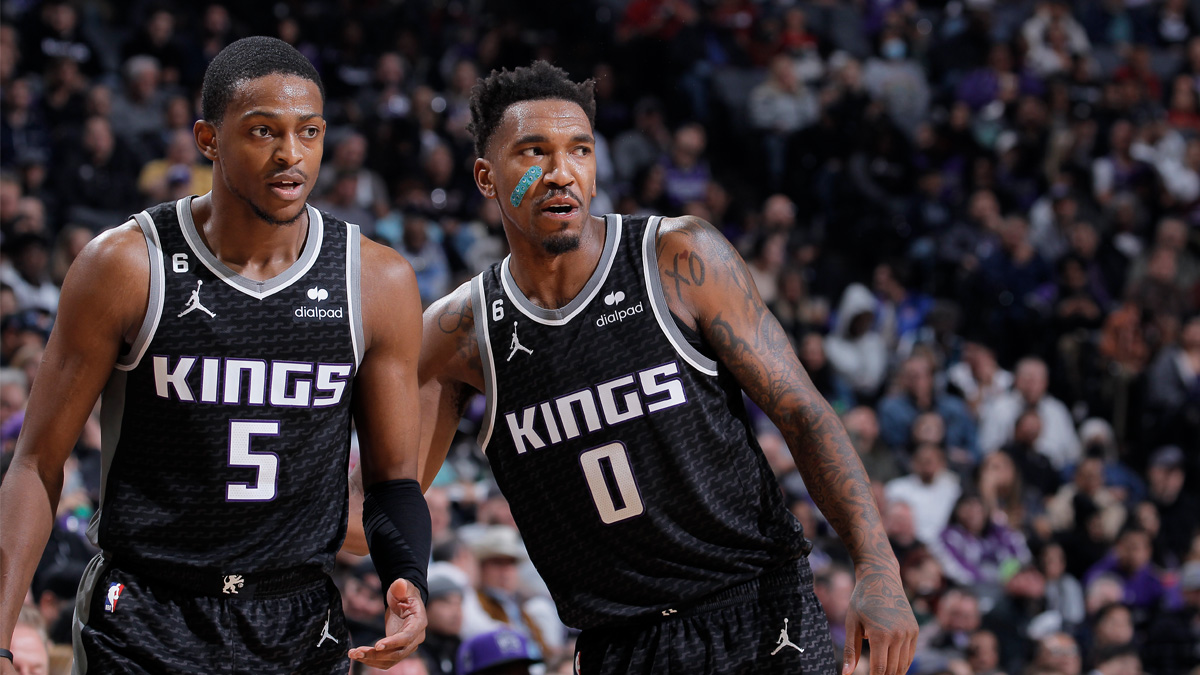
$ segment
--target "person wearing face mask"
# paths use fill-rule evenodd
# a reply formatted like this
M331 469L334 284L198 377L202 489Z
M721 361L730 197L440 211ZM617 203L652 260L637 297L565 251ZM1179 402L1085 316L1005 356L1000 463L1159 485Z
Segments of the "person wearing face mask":
M867 61L863 74L864 85L873 98L883 103L887 112L892 119L909 137L913 136L918 125L926 119L931 96L930 88L923 69L911 56L908 43L898 27L890 26L880 32L876 49L876 56Z

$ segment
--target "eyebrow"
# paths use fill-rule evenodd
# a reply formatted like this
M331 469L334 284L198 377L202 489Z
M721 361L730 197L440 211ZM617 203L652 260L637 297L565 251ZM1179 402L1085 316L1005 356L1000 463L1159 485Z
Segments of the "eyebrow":
M550 139L544 135L536 134L528 134L518 138L514 141L514 145L524 145L534 143L547 143ZM582 143L595 144L594 137L590 134L578 134L570 138L570 143Z
M272 119L281 119L282 115L272 112L260 110L251 110L242 115L243 120L255 117L264 117ZM300 122L306 122L315 119L324 119L322 113L311 113L299 116Z

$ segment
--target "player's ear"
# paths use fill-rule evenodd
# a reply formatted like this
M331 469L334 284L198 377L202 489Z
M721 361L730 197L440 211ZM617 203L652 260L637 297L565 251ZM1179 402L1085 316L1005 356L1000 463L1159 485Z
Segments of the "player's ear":
M194 135L197 145L204 157L211 161L216 161L218 154L217 149L216 126L207 121L202 119L195 122L193 130Z
M496 188L493 182L492 168L489 161L483 158L477 158L474 164L473 171L473 176L476 184L479 190L486 198L491 199L496 198Z

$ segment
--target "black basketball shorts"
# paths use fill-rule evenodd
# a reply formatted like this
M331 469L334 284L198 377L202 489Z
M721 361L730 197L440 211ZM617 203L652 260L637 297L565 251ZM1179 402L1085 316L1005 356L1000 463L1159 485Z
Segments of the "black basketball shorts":
M92 559L81 581L74 618L75 674L194 674L199 675L284 674L345 675L349 669L349 637L342 612L339 592L328 576L316 571L264 575L260 578L236 575L181 579L164 577L138 569L139 575L113 563L101 554Z
M771 675L776 674L837 675L839 668L826 618L813 590L813 574L805 557L780 569L697 602L691 606L664 610L656 620L635 625L584 630L576 642L575 675Z

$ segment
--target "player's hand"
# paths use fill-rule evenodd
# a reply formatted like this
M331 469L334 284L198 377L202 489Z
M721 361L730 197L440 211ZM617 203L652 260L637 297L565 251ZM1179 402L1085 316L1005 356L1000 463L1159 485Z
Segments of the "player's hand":
M419 644L424 640L427 623L426 611L416 586L403 579L398 579L391 584L386 593L385 632L387 636L378 641L374 645L354 648L349 653L350 658L376 668L386 670L413 653Z
M918 633L918 626L896 571L891 569L856 567L856 583L846 616L846 639L842 675L850 675L856 669L860 656L864 637L871 644L869 675L904 675L913 661Z

